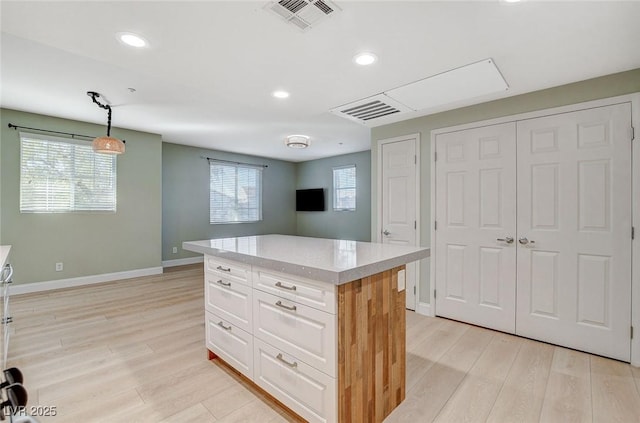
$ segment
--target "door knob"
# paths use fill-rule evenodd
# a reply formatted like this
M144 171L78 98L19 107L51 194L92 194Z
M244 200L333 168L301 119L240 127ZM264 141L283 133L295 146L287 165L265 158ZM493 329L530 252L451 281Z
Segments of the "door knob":
M518 241L521 245L534 244L535 242L535 241L527 239L526 237L520 237Z
M514 239L515 238L507 236L509 237L501 238L497 238L497 241L506 242L508 244L512 244L514 241Z
M390 235L390 233L386 228L383 232L383 235L388 236Z

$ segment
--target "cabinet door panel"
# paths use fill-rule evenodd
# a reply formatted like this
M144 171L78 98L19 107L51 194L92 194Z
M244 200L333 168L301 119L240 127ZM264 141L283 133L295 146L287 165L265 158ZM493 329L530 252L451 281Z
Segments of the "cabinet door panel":
M252 288L239 282L232 278L226 278L208 271L205 274L205 308L210 311L222 317L235 325L248 332L252 332Z
M259 338L288 353L297 357L301 360L333 377L336 375L336 321L335 316L318 310L259 291L254 291L254 335Z
M226 362L250 379L253 379L253 336L212 313L207 311L205 315L206 339L206 345L208 349L216 354Z
M304 418L310 422L327 423L336 421L336 379L329 376L309 366L294 356L285 353L256 338L254 347L255 383Z

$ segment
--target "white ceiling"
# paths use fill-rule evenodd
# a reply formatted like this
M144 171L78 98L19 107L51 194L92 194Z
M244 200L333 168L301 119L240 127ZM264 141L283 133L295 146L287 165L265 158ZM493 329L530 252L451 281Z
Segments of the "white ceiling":
M55 2L1 1L1 107L106 124L106 112L92 104L85 91L99 91L113 106L113 126L162 134L164 141L294 161L301 161L370 149L370 128L328 113L331 109L432 75L487 58L493 59L511 88L507 91L451 105L380 120L386 123L465 105L505 97L640 67L640 1L567 2L527 1L513 4L495 0L463 2L336 1L343 10L304 33L263 9L266 1ZM116 41L115 32L136 32L150 40L150 48L135 50ZM290 134L308 134L312 144L306 151L285 148L283 138ZM375 51L380 60L371 67L358 67L351 60L361 50ZM290 91L291 98L279 101L270 95L276 88Z

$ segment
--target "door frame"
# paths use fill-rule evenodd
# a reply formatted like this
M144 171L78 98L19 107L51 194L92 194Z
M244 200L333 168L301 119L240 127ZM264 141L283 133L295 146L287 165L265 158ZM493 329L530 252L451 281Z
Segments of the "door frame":
M638 232L632 241L631 298L631 324L636 333L631 340L631 365L640 366L640 243L640 191L640 146L636 145L640 142L640 92L606 98L517 114L486 120L478 121L432 130L430 135L431 147L431 155L430 159L431 169L431 219L430 223L431 237L431 244L435 245L437 233L435 229L436 191L435 193L436 163L435 139L437 135L445 133L536 118L623 103L631 103L632 125L635 130L635 138L631 141L632 157L632 225ZM435 266L431 265L430 270L430 292L431 315L435 315L436 309L434 292L435 288ZM434 258L436 253L434 249L430 255Z
M416 206L415 210L416 216L416 234L415 245L420 246L421 239L420 232L421 228L420 207L421 198L420 193L420 177L421 173L420 160L420 133L413 133L413 134L378 140L379 152L377 159L377 179L376 183L377 201L376 205L378 217L376 224L376 233L375 242L382 243L382 224L383 216L382 187L383 175L382 160L383 156L382 147L383 145L402 141L415 140L415 149L414 153L416 157L415 188L415 200ZM420 314L431 315L428 311L430 308L430 304L420 303L420 261L416 261L415 275L416 275L415 287L416 285L414 310Z

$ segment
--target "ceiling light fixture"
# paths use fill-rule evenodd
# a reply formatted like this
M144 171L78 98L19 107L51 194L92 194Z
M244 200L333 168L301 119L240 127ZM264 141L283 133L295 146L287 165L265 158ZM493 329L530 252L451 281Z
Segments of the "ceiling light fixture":
M279 90L272 92L273 97L277 98L282 99L288 98L290 94L288 92L280 90Z
M376 62L378 57L374 54L369 52L364 52L357 54L353 59L356 64L363 66L367 66L372 64Z
M285 143L287 147L300 149L309 147L310 143L310 137L305 135L291 135L286 137Z
M149 46L147 40L140 36L136 34L127 32L121 32L116 34L118 39L123 43L130 46L138 48L142 48Z
M113 154L121 154L125 152L125 142L110 136L111 124L112 110L110 105L100 103L96 98L101 96L99 93L90 91L86 94L91 97L93 102L99 106L100 108L108 110L108 115L107 136L98 137L94 139L92 145L94 152L98 153Z

